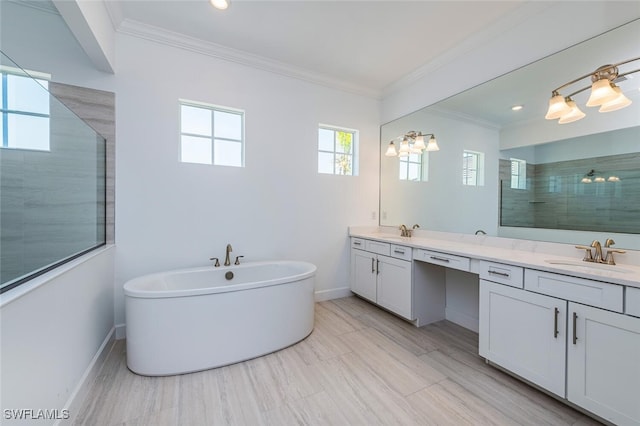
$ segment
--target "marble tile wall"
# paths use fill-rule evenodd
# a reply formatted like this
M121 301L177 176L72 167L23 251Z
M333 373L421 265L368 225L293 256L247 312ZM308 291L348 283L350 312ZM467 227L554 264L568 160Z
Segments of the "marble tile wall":
M522 226L554 229L585 230L627 233L640 233L640 153L633 153L534 165L532 170L528 167L528 190L517 190L509 188L510 161L500 160L500 178L503 183L501 197L501 226ZM593 169L592 183L585 183L581 180ZM619 181L607 181L610 176L618 177ZM595 182L596 177L603 177L605 182Z
M0 189L1 193L0 218L1 235L0 240L0 279L3 283L82 251L105 240L105 206L111 210L108 236L113 240L113 149L115 141L112 135L110 152L106 152L105 144L90 127L80 121L59 101L52 99L50 107L50 151L40 151L4 149L0 153ZM52 83L52 92L71 100L80 99L73 105L83 115L88 116L115 136L114 115L114 95L99 91L92 99L90 90ZM110 167L110 184L104 180L104 169ZM105 185L112 191L105 201Z

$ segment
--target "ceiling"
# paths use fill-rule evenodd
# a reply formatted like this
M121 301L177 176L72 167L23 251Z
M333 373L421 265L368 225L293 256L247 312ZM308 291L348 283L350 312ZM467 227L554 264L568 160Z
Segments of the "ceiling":
M134 28L149 32L166 31L174 37L186 36L189 40L207 42L211 48L224 48L226 56L242 56L246 60L247 56L258 62L263 59L280 66L348 85L354 90L379 97L389 87L418 69L454 52L463 45L466 50L483 41L482 34L491 33L495 35L496 29L514 26L519 20L528 18L521 11L523 5L529 3L529 11L545 7L541 1L532 10L529 2L518 0L489 2L485 1L295 1L266 1L232 0L230 8L225 11L214 9L207 0L158 1L154 0L110 0L105 3L117 31L126 32Z

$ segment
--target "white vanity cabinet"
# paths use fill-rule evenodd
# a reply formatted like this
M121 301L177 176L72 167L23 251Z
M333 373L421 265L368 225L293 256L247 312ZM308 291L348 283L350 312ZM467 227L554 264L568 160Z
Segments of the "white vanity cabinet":
M617 425L640 425L640 318L623 314L624 286L548 272L529 269L524 270L524 282L520 284L504 275L499 275L501 283L488 281L490 268L481 261L480 274L480 303L479 352L481 356L533 383ZM509 273L511 277L520 275Z
M412 279L411 248L403 246L358 238L352 238L351 251L351 291L409 320L413 320L412 297Z
M640 318L570 302L568 307L570 332L568 336L567 367L567 399L579 406L617 425L640 425Z
M523 273L522 268L488 262L481 262L480 269L479 326L479 354L485 358L554 393L561 397L565 397L566 312L567 302L564 300L523 290ZM496 283L482 278L495 279Z

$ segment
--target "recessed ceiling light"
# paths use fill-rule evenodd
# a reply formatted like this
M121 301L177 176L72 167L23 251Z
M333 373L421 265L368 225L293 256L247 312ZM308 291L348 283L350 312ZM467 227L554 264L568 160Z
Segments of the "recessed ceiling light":
M228 8L230 4L230 1L228 0L210 0L210 2L212 5L214 7L221 10L224 10Z
M514 111L518 111L523 109L523 105L515 105L510 108Z

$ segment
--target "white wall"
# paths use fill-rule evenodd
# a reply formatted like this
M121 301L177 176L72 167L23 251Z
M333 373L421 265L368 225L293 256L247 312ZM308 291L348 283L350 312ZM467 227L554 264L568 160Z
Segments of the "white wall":
M120 34L117 39L118 65L116 92L117 135L116 184L116 322L124 322L122 286L129 278L155 271L209 264L208 257L224 257L226 243L232 243L234 255L245 255L244 261L268 259L301 259L317 264L316 291L323 292L347 288L349 276L347 227L355 223L370 225L378 223L371 213L377 212L379 104L374 100L321 87L316 85ZM246 168L235 168L179 163L179 98L244 109L246 116ZM317 174L317 127L320 122L360 130L360 174L356 178Z
M61 409L70 403L98 351L114 332L113 289L114 249L110 247L93 253L60 268L63 272L56 271L34 279L24 286L3 294L0 300L0 327L1 345L0 368L2 375L0 390L2 409ZM39 282L45 282L40 286L18 298L13 299L16 292L22 292L26 286L34 286ZM2 412L2 424L30 424L24 420L8 420ZM53 274L56 278L48 279ZM43 425L48 423L40 420Z

